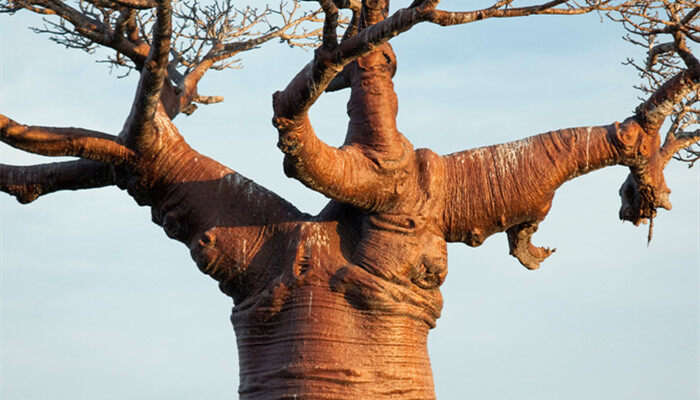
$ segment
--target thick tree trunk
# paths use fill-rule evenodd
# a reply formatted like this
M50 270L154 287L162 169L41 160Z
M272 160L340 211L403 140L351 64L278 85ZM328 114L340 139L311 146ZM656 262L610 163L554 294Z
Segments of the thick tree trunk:
M287 246L272 257L270 269L278 271L267 287L236 305L233 310L232 319L238 342L241 384L239 390L241 399L389 399L434 399L432 375L427 349L427 335L439 314L442 302L438 289L422 289L409 281L391 282L353 264L350 258L359 243L363 215L347 206L331 203L319 217L298 223L290 236L278 240Z
M186 145L172 125L159 123L155 137L162 142L159 153L148 156L149 168L127 174L135 180L120 182L140 203L150 205L154 221L163 227L167 235L186 244L199 268L219 282L221 290L235 300L232 318L238 344L241 380L239 391L241 399L358 399L434 399L432 375L427 349L427 335L440 313L442 302L431 258L425 256L436 251L443 255L437 275L444 278L445 266L444 253L445 241L427 233L412 221L421 215L369 215L350 205L332 202L316 217L299 212L288 203L232 170L200 154Z
M331 202L318 217L302 217L268 242L260 253L268 264L265 275L267 284L235 305L232 316L239 351L241 384L239 390L241 399L429 399L434 398L432 375L427 349L427 335L440 313L442 299L438 288L421 288L409 279L389 280L357 265L352 259L362 240L362 227L368 223L364 214L349 206ZM403 253L410 254L416 250L406 244Z
M398 315L385 311L370 311L352 304L341 294L321 285L303 282L288 295L287 301L277 305L264 303L274 301L274 292L283 292L289 290L280 282L269 292L255 300L237 305L234 309L232 319L236 333L239 353L240 379L239 395L244 399L435 399L431 368L427 350L428 325L423 321L404 315ZM270 312L278 307L280 312Z

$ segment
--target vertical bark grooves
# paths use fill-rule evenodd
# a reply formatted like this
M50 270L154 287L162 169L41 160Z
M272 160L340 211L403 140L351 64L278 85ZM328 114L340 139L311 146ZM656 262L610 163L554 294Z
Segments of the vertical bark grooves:
M434 399L432 375L427 349L428 325L409 317L375 314L357 309L336 293L320 287L309 285L296 289L277 314L263 321L250 315L255 311L242 312L234 309L233 320L238 344L241 381L239 391L241 399L289 399L293 398L336 399L370 398L375 399Z
M438 316L442 303L438 288L424 289L409 281L393 282L353 264L348 258L361 236L362 215L342 207L333 207L322 218L296 224L295 230L283 234L285 246L269 259L268 271L276 271L268 286L235 306L231 317L236 333L239 355L241 384L239 390L241 399L287 399L296 398L335 399L365 398L388 399L434 399L432 376L427 350L427 334Z
M403 156L404 150L400 143L408 141L397 131L396 118L398 111L398 100L393 86L392 78L396 70L396 59L391 45L385 44L373 52L355 61L348 66L348 72L351 88L350 98L347 105L349 120L346 142L361 145L388 160L397 159Z

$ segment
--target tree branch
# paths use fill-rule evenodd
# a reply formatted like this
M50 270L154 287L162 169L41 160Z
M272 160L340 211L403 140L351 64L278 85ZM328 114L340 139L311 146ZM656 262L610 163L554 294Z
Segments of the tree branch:
M168 70L161 98L168 115L173 118L181 112L191 113L197 108L193 103L194 96L198 96L196 88L204 73L211 69L219 70L238 67L240 60L234 58L237 54L253 49L268 41L279 39L291 46L306 47L315 43L322 29L309 29L309 24L322 21L318 18L319 11L305 11L296 0L289 7L282 2L279 9L265 7L260 9L249 7L237 8L232 0L216 0L206 4L190 1L177 3L173 13L176 23L174 35L170 42L170 50L173 60ZM22 9L45 15L53 15L58 19L44 19L44 27L32 28L36 33L49 33L53 42L92 53L98 44L115 50L116 54L98 62L107 64L112 68L127 68L126 77L133 69L141 72L153 42L152 33L154 27L156 11L151 9L157 3L153 0L116 1L106 0L81 0L67 1L39 0L7 0L7 4L0 4L0 12L12 13ZM178 65L184 67L184 72L177 71Z
M23 204L30 203L40 196L46 194L61 190L76 190L102 187L115 184L114 174L112 166L98 162L83 160L63 162L29 166L16 166L0 164L0 191L4 192L16 197L19 202Z
M195 30L190 38L213 44L204 56L185 57L189 49L179 50L171 49L173 59L168 67L168 75L174 85L173 92L168 94L163 100L168 115L173 118L182 112L189 115L197 109L196 98L206 98L198 95L197 87L204 74L211 69L219 69L232 68L239 60L227 61L238 54L256 48L265 43L274 39L280 39L294 46L307 46L303 41L312 40L319 35L320 29L298 32L301 26L308 22L317 22L318 11L297 16L299 7L295 2L292 10L285 14L285 10L274 11L267 9L259 13L255 10L251 10L251 15L242 15L241 25L234 25L226 13L239 14L242 11L230 8L213 9L205 13L205 20L201 21L194 8L190 8L188 14L178 10L177 17L191 23ZM282 18L282 26L272 26L267 20L268 14L279 14ZM269 24L269 31L261 35L252 33L252 29L260 24ZM183 22L175 37L188 37L183 31L186 26ZM185 65L187 69L183 76L177 70L177 63ZM212 104L220 101L204 101L200 104ZM214 96L210 99L223 100L221 96ZM248 36L250 39L240 40Z
M133 162L134 153L129 149L119 143L117 137L99 132L76 128L64 128L29 126L22 125L0 114L0 139L5 143L28 152L49 156L73 156L115 165Z
M73 25L75 32L92 42L111 48L131 59L138 67L145 61L144 55L140 52L135 43L130 42L122 35L118 34L109 26L108 21L101 21L71 7L64 2L51 1L47 0L27 0L19 2L17 7L26 8L34 12L40 12L37 6L41 7L45 10L49 10L54 14ZM38 29L35 31L52 33L56 35L65 35L70 33L70 30L62 28L63 32L59 32ZM64 44L68 45L71 40L67 39ZM58 28L62 25L51 24Z
M313 60L300 71L283 91L276 94L278 107L281 112L278 117L287 118L306 112L331 82L336 74L342 70L344 66L356 59L372 51L392 38L410 29L417 24L423 22L440 22L445 12L435 10L438 1L419 2L415 1L407 8L397 10L394 14L365 28L355 35L343 41L332 51L322 48L317 49ZM567 3L567 1L559 0L536 6L513 9L500 9L510 4L512 0L501 0L489 8L455 14L460 16L456 23L462 24L492 17L511 17L550 13L555 13L554 7ZM599 5L575 9L582 9L581 13L594 11L604 7ZM600 4L608 4L607 0Z
M143 149L152 144L155 139L154 133L154 120L166 74L172 29L172 8L169 0L157 0L156 19L153 30L152 41L148 57L141 73L141 77L125 130L125 142L130 148Z
M620 217L638 223L643 218L651 218L648 206L669 208L668 191L661 170L656 168L659 158L659 135L648 133L631 117L624 122L606 126L573 128L549 132L513 142L469 150L444 156L446 173L445 180L447 189L444 218L446 240L450 242L463 242L471 246L479 246L488 237L498 232L507 231L510 251L527 269L536 269L543 260L553 252L549 249L535 247L530 242L532 236L549 211L555 191L564 183L588 172L616 164L630 166L634 172L633 185L624 193Z
M661 149L661 154L663 165L666 166L671 159L680 151L687 148L696 143L700 142L700 129L696 129L694 132L687 132L681 131L679 132L669 133L664 144Z
M156 7L157 1L153 0L109 0L110 3L113 3L118 6L136 9L147 9L151 8Z
M675 106L688 94L696 90L700 81L700 72L696 73L688 70L684 70L666 82L635 110L637 117L646 130L653 131L658 131L667 117L675 112Z
M274 123L280 134L280 147L285 153L285 172L312 188L331 198L365 209L379 210L389 206L395 198L382 190L401 184L395 172L404 169L412 158L412 145L395 129L396 101L390 76L396 71L392 50L373 51L393 37L424 21L437 22L447 14L434 12L438 1L414 2L410 8L399 10L387 19L388 2L363 3L359 27L366 27L355 35L337 44L333 22L338 9L330 2L322 3L327 23L324 32L324 44L315 51L313 60L298 73L284 90L273 95ZM307 112L324 90L340 90L348 84L354 84L348 110L351 119L345 147L333 152L315 136L308 121ZM501 0L488 9L460 14L460 24L497 15L502 17L528 15L542 13L566 2L555 1L538 6L518 9L516 13L501 8L509 5L511 0ZM321 153L333 168L324 167L316 161ZM378 183L382 177L380 186L369 185L362 180L370 178ZM359 68L352 70L345 66L357 59ZM350 157L347 152L354 146L361 150ZM374 167L361 161L361 155L373 161ZM380 53L387 59L383 62L377 62ZM350 162L355 163L355 170L347 170ZM363 78L360 70L372 71ZM387 64L394 69L387 74L385 69ZM335 75L345 68L339 78Z
M286 154L284 166L286 174L332 199L374 212L386 211L394 206L402 191L404 180L411 175L408 170L414 168L415 157L411 143L396 128L397 100L391 80L396 70L396 60L392 48L387 44L358 59L347 67L342 75L345 84L353 86L347 108L350 120L344 146L337 149L323 143L315 134L299 97L320 95L333 78L333 61L324 57L344 44L338 45L334 19L338 16L334 3L329 1L321 4L327 17L323 44L316 50L315 61L309 68L319 72L324 83L316 87L308 87L313 84L313 77L301 72L283 92L277 92L272 99L275 112L274 123L280 134L279 147ZM374 11L369 12L369 20L375 20L384 14L386 3L378 2Z

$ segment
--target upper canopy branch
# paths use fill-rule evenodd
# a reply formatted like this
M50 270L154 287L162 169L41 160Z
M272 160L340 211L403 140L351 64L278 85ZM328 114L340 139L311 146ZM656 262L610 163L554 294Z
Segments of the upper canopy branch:
M292 81L285 90L278 95L278 109L282 112L279 116L287 118L306 112L330 83L333 77L347 64L361 56L367 54L390 39L406 31L421 22L433 22L445 25L462 24L493 17L515 17L541 14L584 13L596 10L611 10L624 6L628 2L613 5L611 1L592 1L585 6L577 6L574 1L557 0L535 6L513 8L509 7L514 0L500 0L490 7L480 10L461 12L452 12L436 10L438 1L416 1L407 8L400 9L390 16L365 28L355 35L344 40L335 47L320 47L315 53L314 58ZM291 96L292 87L297 91Z
M670 79L658 88L649 98L637 108L636 115L645 128L651 131L658 131L665 120L668 116L676 113L676 108L685 99L687 95L692 93L697 92L700 82L700 70L697 71L685 70Z
M632 2L625 2L621 3L610 0L596 1L586 1L586 5L579 5L575 1L563 0L555 0L535 6L517 7L509 7L516 0L502 0L495 3L491 6L480 10L468 11L446 11L434 9L426 10L426 15L422 18L426 21L446 26L468 23L489 18L502 18L519 17L533 15L575 15L588 13L594 11L610 11L622 7Z
M145 53L139 50L136 43L121 35L116 22L120 17L123 22L123 13L108 9L100 9L87 2L78 3L78 8L71 7L65 2L46 0L10 0L0 5L0 12L15 12L21 9L26 9L33 12L46 15L55 15L61 18L56 22L46 19L43 28L32 28L36 33L47 33L52 35L52 40L68 47L82 49L91 53L94 49L94 43L110 48L127 57L136 65L140 67L145 59ZM64 20L72 25L73 30L66 26ZM112 18L115 22L111 23Z
M157 1L153 0L109 0L105 3L112 3L116 6L132 8L137 9L147 9L151 8L156 7ZM99 0L99 2L103 2L103 0Z
M173 86L163 91L162 99L169 116L173 118L181 112L194 110L193 102L197 95L196 86L209 69L220 70L240 67L239 54L256 48L266 42L277 39L291 46L305 47L315 44L322 30L312 25L320 22L319 11L309 10L296 1L280 3L279 7L236 7L233 0L216 0L202 4L193 0L181 0L173 4L174 30L170 48L172 63L166 75L166 86ZM34 28L35 32L50 34L51 40L68 47L93 52L98 45L115 50L114 55L100 61L114 68L126 68L126 74L133 70L141 72L153 40L152 34L155 21L155 1L70 0L66 1L40 0L0 0L0 12L16 12L22 9L46 16L43 27Z

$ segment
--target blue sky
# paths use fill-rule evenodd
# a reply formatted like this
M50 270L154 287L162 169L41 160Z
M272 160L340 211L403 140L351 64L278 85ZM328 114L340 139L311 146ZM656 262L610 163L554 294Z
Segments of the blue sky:
M660 211L651 245L646 247L646 229L618 221L618 189L628 171L616 166L584 176L563 186L556 194L551 212L535 236L535 243L559 248L536 272L526 271L509 255L505 234L494 235L476 250L459 244L449 245L449 274L443 289L446 307L429 340L438 399L618 399L698 398L698 348L699 172L674 163L666 170L674 211ZM216 283L198 271L184 245L168 239L159 227L150 222L150 213L116 188L56 193L23 207L4 194L0 195L1 398L8 400L98 398L230 399L236 395L238 372L234 334L229 321L231 301L218 291ZM625 119L638 103L635 72L619 62L639 52L621 40L621 27L592 15L580 17L544 17L482 22L458 27L420 26L392 41L400 64L395 82L399 100L399 129L419 147L429 147L441 154L515 139L557 128L603 124ZM201 107L192 117L178 116L176 125L195 149L220 161L279 194L307 213L319 211L327 200L283 175L271 115L271 98L310 58L310 53L272 44L244 55L242 71L211 72L202 82L199 93L225 96L225 103ZM25 28L40 21L35 15L0 16L0 107L3 114L27 124L85 127L117 134L127 114L135 87L135 78L117 79L95 57L59 47ZM325 94L310 115L318 134L331 144L341 144L346 126L345 104L347 93ZM4 163L47 162L40 157L29 156L2 145L0 155Z

